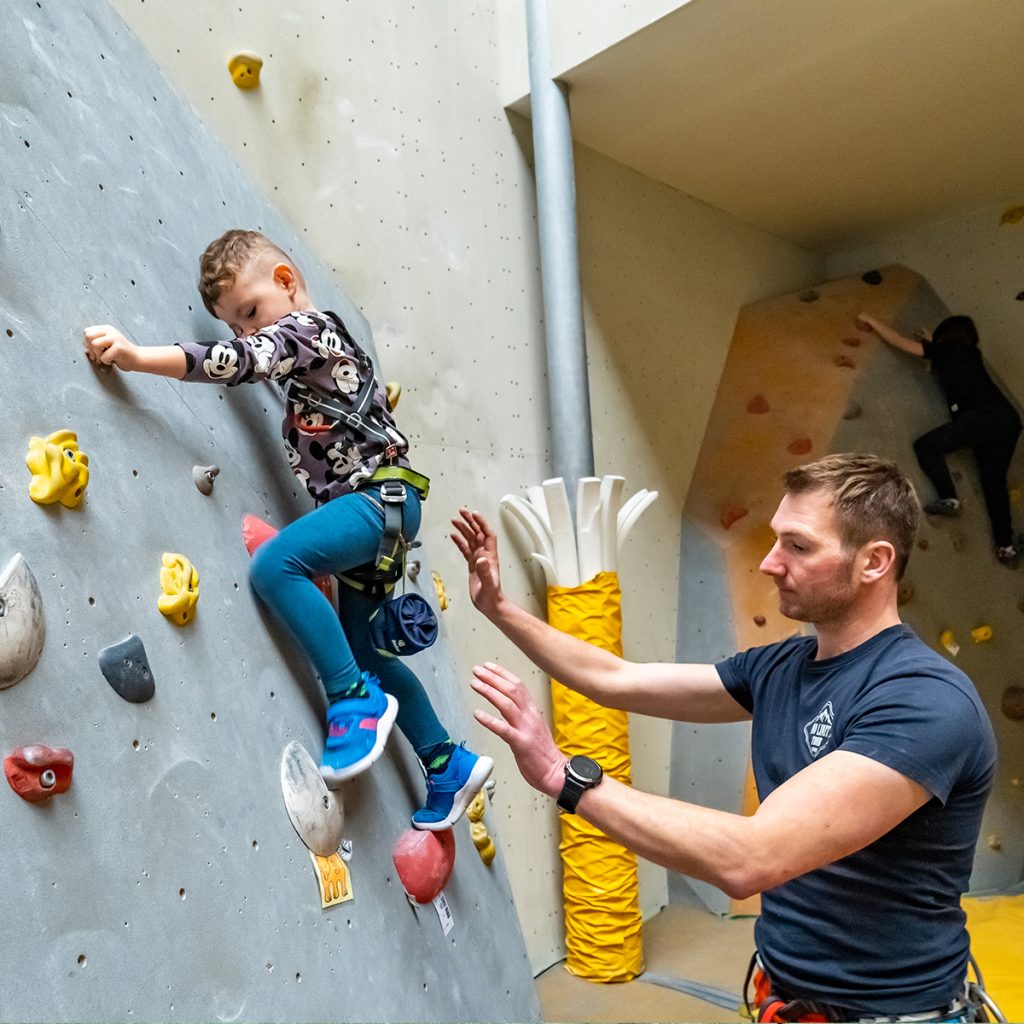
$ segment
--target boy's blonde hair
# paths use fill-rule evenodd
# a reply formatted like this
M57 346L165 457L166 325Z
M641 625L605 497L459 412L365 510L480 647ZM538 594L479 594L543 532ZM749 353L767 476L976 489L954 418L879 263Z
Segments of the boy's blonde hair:
M264 254L271 253L277 262L283 262L297 270L293 262L283 250L264 235L255 231L232 228L208 245L200 258L200 272L198 288L205 307L211 315L216 316L214 307L224 291L232 287L239 273Z

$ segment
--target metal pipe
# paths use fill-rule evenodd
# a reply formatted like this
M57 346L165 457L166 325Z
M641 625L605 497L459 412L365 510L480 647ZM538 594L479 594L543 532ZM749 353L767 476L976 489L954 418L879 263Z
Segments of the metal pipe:
M575 502L577 480L594 475L592 431L578 254L573 147L567 90L552 78L546 0L526 0L532 127L546 341L554 473L564 479L571 504Z

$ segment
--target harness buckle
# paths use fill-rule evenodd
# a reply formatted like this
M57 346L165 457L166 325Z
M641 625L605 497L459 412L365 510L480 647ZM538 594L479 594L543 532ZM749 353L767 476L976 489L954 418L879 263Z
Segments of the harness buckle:
M399 454L399 448L397 444L392 443L384 450L383 457L386 461L391 461L397 458Z
M385 479L380 486L380 495L383 503L399 505L404 504L407 498L407 493L405 484L400 479Z

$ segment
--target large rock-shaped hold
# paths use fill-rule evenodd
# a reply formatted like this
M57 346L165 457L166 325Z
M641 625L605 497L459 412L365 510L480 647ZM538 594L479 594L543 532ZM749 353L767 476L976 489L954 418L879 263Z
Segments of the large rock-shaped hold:
M14 685L31 672L39 659L45 638L45 621L41 594L36 580L23 556L19 553L13 556L0 574L0 689Z
M441 893L451 874L455 857L455 839L451 829L435 832L409 829L400 836L394 847L392 858L401 881L410 898L420 904L429 903Z
M342 839L344 824L343 808L340 795L328 789L315 762L300 742L292 741L285 749L282 755L280 770L282 793L289 818L299 837L314 854L321 857L328 857L337 852Z
M104 676L113 689L125 700L134 703L142 703L151 699L155 691L155 684L143 643L139 636L131 635L122 641L101 650L98 656L99 667Z

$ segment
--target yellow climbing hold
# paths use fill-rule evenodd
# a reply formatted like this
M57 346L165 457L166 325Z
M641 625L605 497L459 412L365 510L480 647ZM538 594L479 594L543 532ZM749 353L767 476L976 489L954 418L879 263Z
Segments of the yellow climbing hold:
M239 89L250 90L257 88L260 83L260 74L263 64L262 58L253 52L242 51L229 58L227 66L234 83Z
M971 638L975 644L990 642L993 637L993 631L991 626L986 625L982 625L971 630Z
M199 573L186 556L175 553L164 553L162 557L162 567L160 571L160 582L163 593L158 600L158 610L166 617L179 626L187 625L194 617L196 604L199 598Z
M384 384L389 409L393 410L397 407L402 391L402 386L399 382L391 381Z
M485 805L483 790L480 790L467 809L467 815L470 821L470 831L473 842L484 864L488 866L493 862L496 854L496 849L491 836L484 821Z
M959 653L960 648L956 641L952 629L945 629L940 633L939 640L940 644L954 657Z
M26 463L32 475L29 490L30 498L38 504L45 505L59 502L69 508L76 507L80 502L89 480L89 457L79 450L76 432L69 430L59 430L45 438L31 436Z
M437 571L432 571L432 577L440 608L442 612L448 609L449 602L445 586L441 577Z
M1020 223L1024 218L1024 206L1018 205L1006 209L1003 213L1000 222L1001 226L1008 224L1013 225Z

